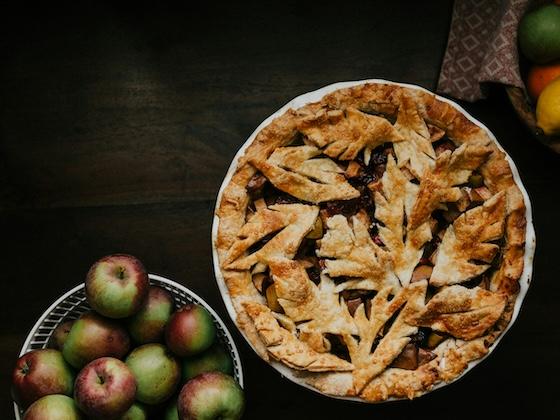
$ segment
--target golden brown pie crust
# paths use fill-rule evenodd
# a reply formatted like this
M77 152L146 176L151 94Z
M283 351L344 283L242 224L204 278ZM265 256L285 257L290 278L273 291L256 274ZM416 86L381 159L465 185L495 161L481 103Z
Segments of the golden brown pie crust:
M490 346L509 324L518 292L524 262L526 221L524 200L504 154L486 132L453 106L424 91L390 84L369 83L335 91L297 110L290 109L261 130L240 159L229 184L224 189L216 211L219 221L215 245L225 283L237 314L236 322L262 358L278 360L289 367L305 382L325 394L360 398L367 402L382 401L391 398L413 398L427 392L440 381L451 381L463 372L469 361L485 356ZM455 186L462 183L472 167L477 168L493 200L461 215L451 226L444 241L448 249L434 269L437 292L430 300L425 299L428 281L406 283L401 290L392 290L392 277L411 272L406 260L395 261L394 271L389 272L382 267L386 251L364 236L360 241L360 216L330 218L320 251L330 258L319 286L310 281L305 271L293 259L303 236L312 229L322 201L351 199L356 196L340 171L333 170L332 161L309 163L308 157L290 157L288 146L301 132L308 138L301 150L310 156L324 155L341 160L353 159L364 150L364 156L379 144L379 138L367 133L382 133L383 139L394 142L397 164L422 179L418 188L406 191L401 172L385 182L391 189L377 189L379 203L375 217L384 221L383 241L417 263L419 251L426 241L426 231L431 213L441 202L457 200L461 191ZM389 366L421 325L450 335L433 350L435 358L411 371ZM352 316L336 294L341 290L328 278L329 270L356 270L378 292L368 309L361 304ZM245 187L259 170L278 188L303 201L299 204L277 205L259 210L248 219L249 195ZM469 272L478 270L468 263L473 255L490 260L498 252L500 260L485 290L458 285ZM251 279L255 264L269 268L284 314L274 313ZM328 352L322 333L335 333L343 339L352 357L348 362ZM435 156L429 142L446 135L459 149ZM284 227L282 239L270 241L256 253L245 255L253 242ZM409 212L410 244L398 240L401 216L394 209ZM398 312L398 316L371 354L369 347L386 320ZM453 265L459 264L466 272L450 273ZM388 170L397 165L391 157L384 176L389 178ZM497 237L503 238L499 246L491 242ZM484 222L472 225L468 217ZM344 231L355 243L344 239ZM323 190L312 188L315 181ZM383 271L382 279L375 270Z

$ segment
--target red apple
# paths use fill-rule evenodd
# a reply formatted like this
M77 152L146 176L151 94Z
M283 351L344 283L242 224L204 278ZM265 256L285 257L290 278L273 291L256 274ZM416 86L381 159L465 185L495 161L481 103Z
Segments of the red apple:
M124 362L111 357L104 357L95 360L84 367L76 378L74 396L78 406L87 416L95 418L118 418L128 411L134 402L136 391L136 382L134 376Z
M81 420L85 418L79 411L73 399L65 395L49 395L43 397L32 404L23 415L23 420Z
M202 353L195 356L183 359L182 368L182 379L185 382L204 372L217 371L228 374L233 374L233 362L228 352L218 343L216 343L207 350Z
M62 351L63 355L67 362L74 367L79 369L89 362L101 357L110 356L108 357L122 358L128 353L130 346L130 340L128 334L124 328L114 321L103 317L93 312L89 312L82 315L73 325L68 335Z
M184 386L179 395L177 405L180 419L199 420L211 420L215 419L230 420L236 420L241 418L244 410L245 401L243 391L237 383L231 376L218 372L210 372L201 374L190 380Z
M25 407L44 396L52 394L59 394L72 395L74 378L74 374L69 366L64 359L60 351L53 349L43 349L32 351L21 356L18 360L12 374L13 394L17 403L23 407Z
M147 298L140 310L128 320L128 329L133 340L139 344L143 344L163 341L165 327L174 309L174 300L170 293L161 287L150 286Z
M51 347L60 350L62 350L64 344L69 333L71 328L75 321L73 320L68 320L63 323L59 324L57 328L54 331L52 335L49 343Z
M165 335L167 345L172 352L181 357L193 356L202 352L209 348L214 341L216 332L212 318L209 312L200 305L190 304L184 306L175 312L170 319L167 325Z
M96 262L90 269L86 277L85 283L87 299L94 310L109 318L122 318L131 316L139 310L148 294L149 284L148 274L140 261L131 255L121 254L115 254L104 257Z

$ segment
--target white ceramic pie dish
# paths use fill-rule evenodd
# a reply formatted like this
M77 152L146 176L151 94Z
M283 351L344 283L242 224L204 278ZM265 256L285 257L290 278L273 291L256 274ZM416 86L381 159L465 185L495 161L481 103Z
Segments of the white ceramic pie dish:
M237 167L238 159L244 154L246 149L253 141L258 133L275 119L286 112L289 108L297 109L309 103L319 101L324 96L336 90L368 83L389 84L420 90L433 94L433 93L421 87L415 85L393 82L380 79L360 80L362 81L341 82L329 85L314 91L303 94L293 99L262 122L240 148L234 158L224 178L218 194L212 229L212 240L213 262L216 280L226 307L231 318L235 322L237 315L230 296L221 271L216 246L219 218L216 213L222 198L223 191L230 181ZM437 99L450 104L465 115L468 119L486 131L504 153L511 168L515 182L523 194L526 208L526 239L524 261L524 269L519 281L520 288L515 304L511 320L503 332L490 347L488 353L479 359L471 361L466 370L450 382L441 382L425 393L433 391L456 381L487 357L497 346L501 339L514 323L520 311L525 296L530 285L533 266L533 261L536 243L531 206L528 195L521 181L518 170L514 162L487 127L467 113L462 107L450 100L437 95ZM343 397L324 394L303 381L295 375L293 370L279 362L271 360L270 364L283 376L298 384L315 392L335 398L354 401L368 402L356 397ZM240 331L247 342L256 350L241 329ZM398 400L398 398L390 398L381 402Z

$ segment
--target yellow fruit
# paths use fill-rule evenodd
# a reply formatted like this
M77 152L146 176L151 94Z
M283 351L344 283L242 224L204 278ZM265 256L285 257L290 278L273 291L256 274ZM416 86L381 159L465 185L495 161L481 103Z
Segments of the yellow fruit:
M555 79L545 87L538 99L536 112L537 120L537 125L548 135L560 135L560 77Z

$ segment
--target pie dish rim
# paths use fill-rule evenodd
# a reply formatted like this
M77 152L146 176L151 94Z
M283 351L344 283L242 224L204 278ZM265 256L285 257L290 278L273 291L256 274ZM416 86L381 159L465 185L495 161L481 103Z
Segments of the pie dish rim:
M430 388L422 392L419 397L451 384L461 378L475 366L488 357L517 319L523 302L531 282L536 241L532 215L532 208L529 196L523 184L515 163L490 130L482 123L473 117L462 107L454 101L438 95L418 85L390 81L382 79L365 79L365 80L338 82L324 86L316 90L301 94L291 100L260 123L238 150L234 157L224 177L218 192L214 211L211 235L213 264L216 281L229 316L241 334L253 350L258 353L244 331L236 324L237 312L234 307L220 267L216 244L220 219L217 213L223 196L223 192L229 183L238 166L239 160L244 154L246 149L252 144L258 133L275 119L291 108L297 109L310 103L320 101L324 96L337 90L368 84L385 84L419 90L434 96L437 100L447 103L459 111L470 121L484 130L504 154L512 172L514 182L522 194L525 206L525 218L526 222L525 235L524 264L523 271L519 279L519 290L517 294L511 319L505 328L491 345L485 355L469 362L467 368L457 376L448 382L440 381ZM296 371L280 362L271 359L268 363L282 375L295 383L322 395L338 399L368 403L379 403L408 399L404 398L390 397L381 401L368 401L356 396L349 397L329 394L322 392L298 377Z

